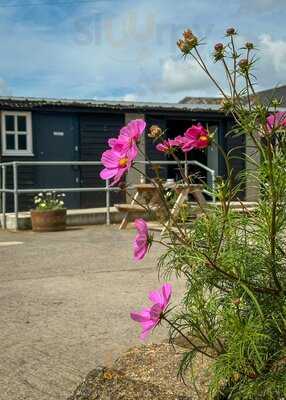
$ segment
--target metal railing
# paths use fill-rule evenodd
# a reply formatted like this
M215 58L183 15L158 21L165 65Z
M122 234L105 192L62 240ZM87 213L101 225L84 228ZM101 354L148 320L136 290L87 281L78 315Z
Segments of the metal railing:
M87 188L83 187L75 188L42 188L20 189L18 181L18 171L20 166L100 166L103 164L99 161L21 161L15 161L11 162L5 162L0 164L2 182L0 190L2 201L2 230L7 228L6 219L7 211L6 198L9 193L13 195L15 222L15 229L18 230L19 210L19 195L24 194L54 191L57 192L105 192L106 224L110 226L110 211L111 207L110 202L110 192L115 191L121 191L119 187L111 187L109 180L106 181L106 185L102 187ZM216 178L215 171L195 160L188 161L181 161L187 173L189 165L194 165L203 169L211 175L211 182L212 192L215 193L215 186ZM12 190L7 188L7 168L12 168L13 186ZM151 161L152 165L177 165L177 161ZM215 195L204 189L203 192L213 197L212 198L213 202L216 202ZM149 165L149 161L136 161L135 164ZM132 186L128 188L132 189Z

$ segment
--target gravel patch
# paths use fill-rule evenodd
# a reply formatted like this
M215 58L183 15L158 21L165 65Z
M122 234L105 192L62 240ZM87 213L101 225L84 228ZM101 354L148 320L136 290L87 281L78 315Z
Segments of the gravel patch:
M90 372L82 384L78 387L73 395L67 400L155 400L203 400L207 399L207 387L209 379L209 375L207 370L208 362L200 357L195 360L195 368L198 380L197 385L193 386L191 375L186 376L184 384L178 377L177 374L183 350L166 343L162 344L154 344L132 348L115 361L112 368L101 367Z

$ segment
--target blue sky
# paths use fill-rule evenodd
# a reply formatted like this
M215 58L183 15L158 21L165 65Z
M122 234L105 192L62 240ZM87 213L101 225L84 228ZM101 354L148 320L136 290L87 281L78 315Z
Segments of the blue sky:
M253 41L259 49L259 66L257 70L258 89L269 88L276 85L286 84L286 59L285 0L182 0L0 0L0 94L5 95L46 97L87 98L119 100L164 101L175 102L187 95L211 96L218 94L203 73L191 62L184 61L177 50L176 42L184 29L189 27L200 37L204 37L207 44L202 50L207 57L211 51L213 44L224 40L223 34L226 28L232 26L236 27L241 34L240 41ZM210 62L211 67L222 78L221 70Z

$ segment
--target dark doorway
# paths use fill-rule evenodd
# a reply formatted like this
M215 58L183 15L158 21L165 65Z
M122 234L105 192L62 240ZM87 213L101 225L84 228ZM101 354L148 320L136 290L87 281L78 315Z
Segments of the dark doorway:
M79 129L78 116L64 113L58 114L43 114L37 113L33 121L33 128L36 139L36 152L38 161L73 161L78 160L79 138ZM36 177L36 186L42 188L76 188L80 186L80 178L79 167L75 166L62 166L57 165L53 166L37 166L35 171ZM67 208L80 208L80 197L79 193L72 193L66 192L66 204Z

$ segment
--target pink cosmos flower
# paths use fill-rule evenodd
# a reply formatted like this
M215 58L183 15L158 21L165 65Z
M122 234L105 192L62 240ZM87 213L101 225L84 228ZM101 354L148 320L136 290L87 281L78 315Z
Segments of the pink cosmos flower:
M134 259L138 261L142 260L145 256L148 250L149 245L150 241L149 237L148 228L146 223L144 219L136 219L134 223L135 226L137 230L137 234L135 238L133 243L134 255Z
M126 153L130 158L134 159L136 158L138 154L138 150L137 146L131 139L128 141L119 136L119 138L112 138L108 140L108 143L112 150L113 150L119 153Z
M175 146L178 146L176 141L171 139L166 139L168 140L164 140L163 142L156 145L156 149L161 152L167 153L171 151Z
M178 136L174 139L174 141L175 145L181 148L182 148L182 146L186 144L186 142L187 144L189 140L185 137L180 135Z
M203 149L207 147L208 147L210 140L208 131L199 123L196 125L192 125L192 127L187 130L184 134L184 138L178 136L177 141L181 141L181 149L185 152L187 152L193 149Z
M274 114L272 114L267 117L267 123L266 123L268 132L269 131L271 131L276 128L281 128L286 126L286 113L284 112L277 112Z
M131 121L125 126L121 129L118 138L113 138L109 139L108 143L110 147L118 151L123 151L135 146L139 141L146 127L146 122L141 119Z
M147 308L143 308L140 312L131 312L130 317L135 321L140 323L142 330L140 335L140 339L144 340L149 334L158 324L161 320L164 313L169 304L172 292L172 286L169 284L164 284L158 291L154 291L149 293L149 297L150 301L154 303L151 307Z
M100 177L105 180L114 178L111 185L114 185L119 182L125 173L130 169L132 162L135 158L133 154L121 152L111 149L106 151L102 155L101 161L105 168L100 172Z
M138 154L137 144L145 129L146 125L145 120L140 119L130 121L125 127L123 127L120 131L118 138L113 138L109 139L108 143L111 149L105 151L102 155L101 161L105 168L101 171L100 176L103 180L114 178L112 184L113 185L119 182L122 177L130 168L132 163Z
M119 139L126 139L124 140L129 141L131 140L136 143L139 141L146 127L146 122L142 119L131 120L125 127L123 127L120 131Z

